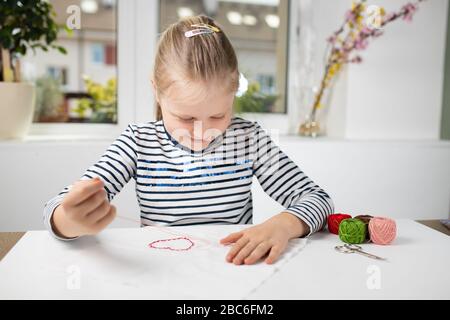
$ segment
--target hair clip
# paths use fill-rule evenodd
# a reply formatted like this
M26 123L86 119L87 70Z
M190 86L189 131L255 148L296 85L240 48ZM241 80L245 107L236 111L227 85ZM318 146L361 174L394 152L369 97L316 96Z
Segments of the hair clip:
M192 37L197 36L195 35L210 34L216 32L216 33L220 32L220 29L214 26L212 26L208 24L195 24L190 26L193 27L198 28L185 32L185 37L189 38Z

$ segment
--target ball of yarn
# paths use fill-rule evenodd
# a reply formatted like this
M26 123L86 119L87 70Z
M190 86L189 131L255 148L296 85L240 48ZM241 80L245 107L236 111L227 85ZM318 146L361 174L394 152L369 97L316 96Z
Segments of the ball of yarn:
M355 219L359 219L360 220L368 225L370 221L373 217L374 216L368 215L359 215L354 217Z
M367 230L367 225L359 219L349 218L351 219L346 219L341 222L339 226L339 238L344 242L351 244L359 244L364 242L366 238Z
M368 228L369 228L370 239L373 243L382 245L386 245L392 243L396 236L396 224L394 220L388 218L380 217L376 217L370 220Z
M352 217L351 216L347 214L332 214L328 216L328 228L329 232L334 234L338 234L339 230L339 226L342 220L348 219Z
M370 221L373 217L374 216L368 215L358 215L353 218L361 220L363 222L368 226L368 225ZM370 236L368 231L366 234L366 240L370 240Z

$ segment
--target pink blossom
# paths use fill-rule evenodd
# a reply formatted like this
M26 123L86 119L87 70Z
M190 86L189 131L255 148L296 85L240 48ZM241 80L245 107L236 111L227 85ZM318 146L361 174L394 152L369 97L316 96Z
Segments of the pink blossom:
M366 35L370 35L372 33L372 29L370 29L370 28L366 26L367 27L364 27L361 31L360 30L361 34Z
M355 56L354 58L350 60L351 63L355 63L358 64L362 62L362 60L361 56Z
M335 42L337 37L334 35L332 37L331 35L328 39L327 37L327 42L331 43L332 44Z
M355 41L355 45L354 46L356 50L362 50L366 49L368 45L368 41L365 39L361 38L357 38Z
M365 8L358 6L367 0L356 0L357 6L353 5L353 10L348 10L345 14L345 20L343 25L331 36L327 40L331 45L331 50L328 54L328 60L326 64L326 70L336 64L342 64L353 63L358 64L363 61L360 55L353 52L357 50L364 50L368 47L370 39L380 37L384 32L379 28L370 28L367 26L358 31L360 26L359 23L356 27L356 19L360 16L360 12ZM400 11L386 14L382 16L381 27L384 27L388 24L402 17L405 21L411 21L414 15L419 8L418 3L426 0L416 0L418 4L409 3L403 6ZM313 118L317 109L321 102L321 95L316 95L316 99L314 102L314 106L311 112L311 117ZM320 89L322 92L327 85L327 80L329 77L329 73L325 71Z
M417 5L410 3L409 3L404 6L403 6L402 10L404 11L404 15L403 19L409 22L411 22L413 16L418 9Z
M355 23L356 19L356 15L355 14L352 10L348 10L345 15L346 20L349 22Z

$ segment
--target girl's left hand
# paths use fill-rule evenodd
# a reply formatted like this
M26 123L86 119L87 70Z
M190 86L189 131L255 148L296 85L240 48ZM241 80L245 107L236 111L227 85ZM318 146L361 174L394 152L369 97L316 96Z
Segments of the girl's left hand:
M302 236L308 233L308 226L301 220L295 216L287 212L283 212L260 224L249 228L229 235L219 242L224 245L234 244L232 248L229 252L226 258L227 261L236 265L245 264L249 265L254 263L266 256L265 262L269 264L274 263L285 250L290 239Z

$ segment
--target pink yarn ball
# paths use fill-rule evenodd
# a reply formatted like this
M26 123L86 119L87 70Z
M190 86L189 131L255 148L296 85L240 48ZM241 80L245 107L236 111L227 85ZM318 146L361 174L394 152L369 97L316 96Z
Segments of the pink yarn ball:
M391 243L395 239L396 235L396 224L394 220L388 218L380 217L375 217L370 220L368 228L369 230L370 238L373 243L383 245L387 245Z

